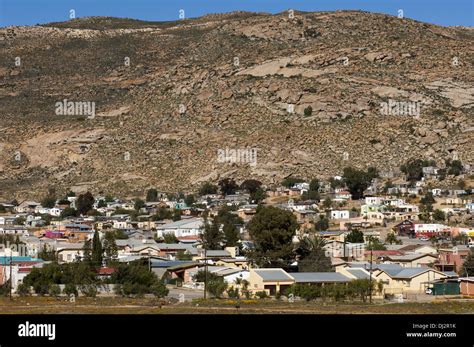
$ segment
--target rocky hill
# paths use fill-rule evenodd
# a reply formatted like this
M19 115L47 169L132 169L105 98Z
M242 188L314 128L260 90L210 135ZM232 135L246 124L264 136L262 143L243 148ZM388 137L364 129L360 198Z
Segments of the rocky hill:
M191 190L205 180L233 177L239 180L251 177L272 184L289 175L309 177L339 174L344 166L366 167L375 166L385 173L395 169L409 158L416 157L443 161L456 155L465 163L474 164L474 31L470 28L448 28L385 15L352 11L268 15L240 12L172 22L147 22L126 19L93 17L40 26L0 28L0 197L42 195L50 186L62 191L70 188L133 195L153 186L163 190ZM218 160L218 150L256 148L257 163L223 163ZM57 102L94 102L95 114L57 112ZM416 105L419 111L416 115L382 111L384 103L388 105Z

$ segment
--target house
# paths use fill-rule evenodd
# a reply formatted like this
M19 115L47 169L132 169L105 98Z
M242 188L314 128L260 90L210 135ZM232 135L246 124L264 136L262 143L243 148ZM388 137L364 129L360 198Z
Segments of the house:
M467 203L465 206L465 208L471 212L474 212L474 204L472 201L471 203Z
M471 252L469 247L463 245L459 245L451 248L445 248L439 249L439 259L435 266L438 270L443 271L452 271L457 272L461 271L463 265L465 261Z
M390 255L386 257L385 263L399 264L404 267L424 267L429 265L435 263L438 258L437 256L432 254L418 253L410 253L412 254L396 255Z
M84 254L84 243L78 243L58 242L55 246L56 255L59 263L70 263L74 262L83 258Z
M163 235L171 233L177 237L190 236L195 236L199 235L204 224L203 218L190 218L188 219L184 219L174 222L165 224L157 227L157 237L163 237Z
M314 285L323 286L327 284L342 283L348 283L352 281L356 277L350 277L343 274L339 272L300 272L296 273L292 273L288 274L294 279L294 284L309 284Z
M396 234L400 236L404 236L415 237L415 224L412 220L408 219L399 223L393 227L393 229L396 233Z
M450 231L448 226L441 224L435 224L419 223L415 223L414 228L414 232L415 230L416 237L429 237L443 234L448 233L449 235Z
M461 295L472 296L474 295L474 277L462 277L458 279L460 283L460 291Z
M0 225L0 235L4 234L17 235L28 235L28 231L26 227L25 226L17 225Z
M350 200L352 196L350 192L346 191L343 190L343 191L336 192L334 201L343 201Z
M24 201L14 208L14 210L18 213L34 213L37 207L40 206L41 206L41 204L33 201Z
M250 272L248 280L250 284L248 289L253 293L261 291L267 292L267 294L274 295L278 292L280 293L284 293L288 287L294 283L295 279L282 269L278 268L265 268L263 269L250 269Z
M330 218L333 219L348 219L352 217L354 217L358 214L356 212L348 210L331 210L330 214Z
M435 280L447 278L448 276L444 273L428 267L402 267L398 268L393 268L379 269L374 275L374 280L381 281L384 285L384 294L424 293L427 287L429 287L431 282Z
M366 196L365 199L365 204L370 206L373 205L382 205L385 199L384 197L374 196Z

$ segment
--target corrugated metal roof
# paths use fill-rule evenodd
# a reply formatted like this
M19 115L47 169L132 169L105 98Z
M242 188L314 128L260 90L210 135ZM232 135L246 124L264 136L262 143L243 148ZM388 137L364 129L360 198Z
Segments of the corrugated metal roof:
M298 273L291 273L291 275L294 279L296 283L318 283L339 282L348 282L352 280L350 278L340 273L334 272L302 272Z
M293 281L293 278L287 273L282 269L254 269L255 273L262 278L264 282L267 281Z
M367 279L369 278L369 274L364 271L365 270L354 268L347 268L346 270L351 274L357 278L358 279Z

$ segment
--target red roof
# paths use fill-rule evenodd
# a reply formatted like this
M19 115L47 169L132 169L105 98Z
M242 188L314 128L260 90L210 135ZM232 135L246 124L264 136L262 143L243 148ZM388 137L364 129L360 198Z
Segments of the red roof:
M100 275L110 275L114 273L116 269L112 268L105 267L103 268L96 269L97 273Z

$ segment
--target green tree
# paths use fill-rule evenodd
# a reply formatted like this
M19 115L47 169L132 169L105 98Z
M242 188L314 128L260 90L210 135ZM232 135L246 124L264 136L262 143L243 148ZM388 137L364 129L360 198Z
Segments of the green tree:
M137 212L144 207L145 207L145 203L144 201L140 199L136 199L134 203L134 208Z
M46 208L52 208L55 206L56 202L56 198L55 196L47 195L49 196L45 196L41 201L41 205Z
M158 191L156 189L152 188L149 188L146 195L146 201L149 202L154 202L158 201Z
M324 231L329 229L329 221L327 217L323 214L321 214L318 221L315 224L315 230L318 231Z
M78 213L82 215L86 215L92 208L95 201L94 197L93 196L90 192L86 192L85 194L81 194L77 199L76 206Z
M474 276L474 255L472 251L471 251L463 264L462 269L460 275L462 276L471 277L469 276Z
M301 178L295 177L287 177L281 182L282 186L289 188L293 187L295 184L304 182L305 180Z
M225 178L225 179L220 180L218 184L223 195L228 195L235 194L236 190L237 190L238 186L234 180L230 178Z
M402 244L402 241L397 238L394 232L389 232L387 235L385 242L385 243L392 244Z
M298 263L298 272L328 272L332 271L331 259L326 256L324 248L325 242L321 237L317 236L311 237L305 237L301 239L297 248L296 252L299 256Z
M187 206L192 206L196 201L195 196L192 194L190 194L185 197L184 201Z
M106 258L109 262L117 258L118 254L118 248L116 243L115 234L112 232L106 232L104 238L103 247Z
M258 204L260 203L267 198L267 195L265 191L260 187L259 186L256 191L250 194L250 200L254 201L252 202Z
M288 268L290 264L294 259L293 248L292 242L298 226L295 216L289 211L284 210L271 206L264 206L259 210L248 224L248 228L251 239L254 241L255 248L249 252L248 256L251 261L261 267L277 267Z
M83 261L88 264L90 264L92 261L92 245L91 240L85 240L83 247Z
M351 194L353 199L357 200L363 197L363 193L367 188L370 184L373 178L374 172L367 172L349 167L346 167L343 172L343 177L344 181L348 188Z
M181 220L181 211L178 209L174 209L173 212L172 219L173 221L177 221Z
M98 231L95 231L92 242L92 251L91 255L92 265L98 267L102 266L103 254L102 244L101 242Z
M446 219L446 215L442 210L436 209L433 213L433 219L437 221L445 221Z
M199 194L200 196L207 195L216 194L218 190L218 188L217 186L210 183L210 182L207 182L203 183L199 190Z
M174 233L170 232L171 233L164 233L163 236L163 242L167 244L179 243L179 241L177 237L176 237Z
M253 194L257 192L257 190L261 187L262 183L262 182L259 181L254 179L247 179L249 180L245 180L240 186L240 189L245 191L249 193L249 194Z
M220 224L217 218L213 218L210 224L207 217L205 216L203 225L200 230L201 234L201 238L204 248L209 250L213 250L222 249L222 244L224 236L222 230L221 232Z
M216 298L220 298L227 288L227 284L222 277L208 271L206 277L206 270L201 270L195 275L194 280L197 282L205 282L207 278L207 284L206 286L207 292Z
M356 229L354 229L346 236L345 241L351 243L363 243L364 241L364 236L363 232Z
M384 244L380 242L381 241L377 238L373 236L369 236L368 239L368 244L367 249L370 250L386 250L386 248Z
M61 212L60 217L61 218L73 217L77 215L77 213L78 213L76 209L69 207L67 207Z
M326 197L323 203L323 207L326 209L330 209L332 206L332 199L331 201L330 197Z

